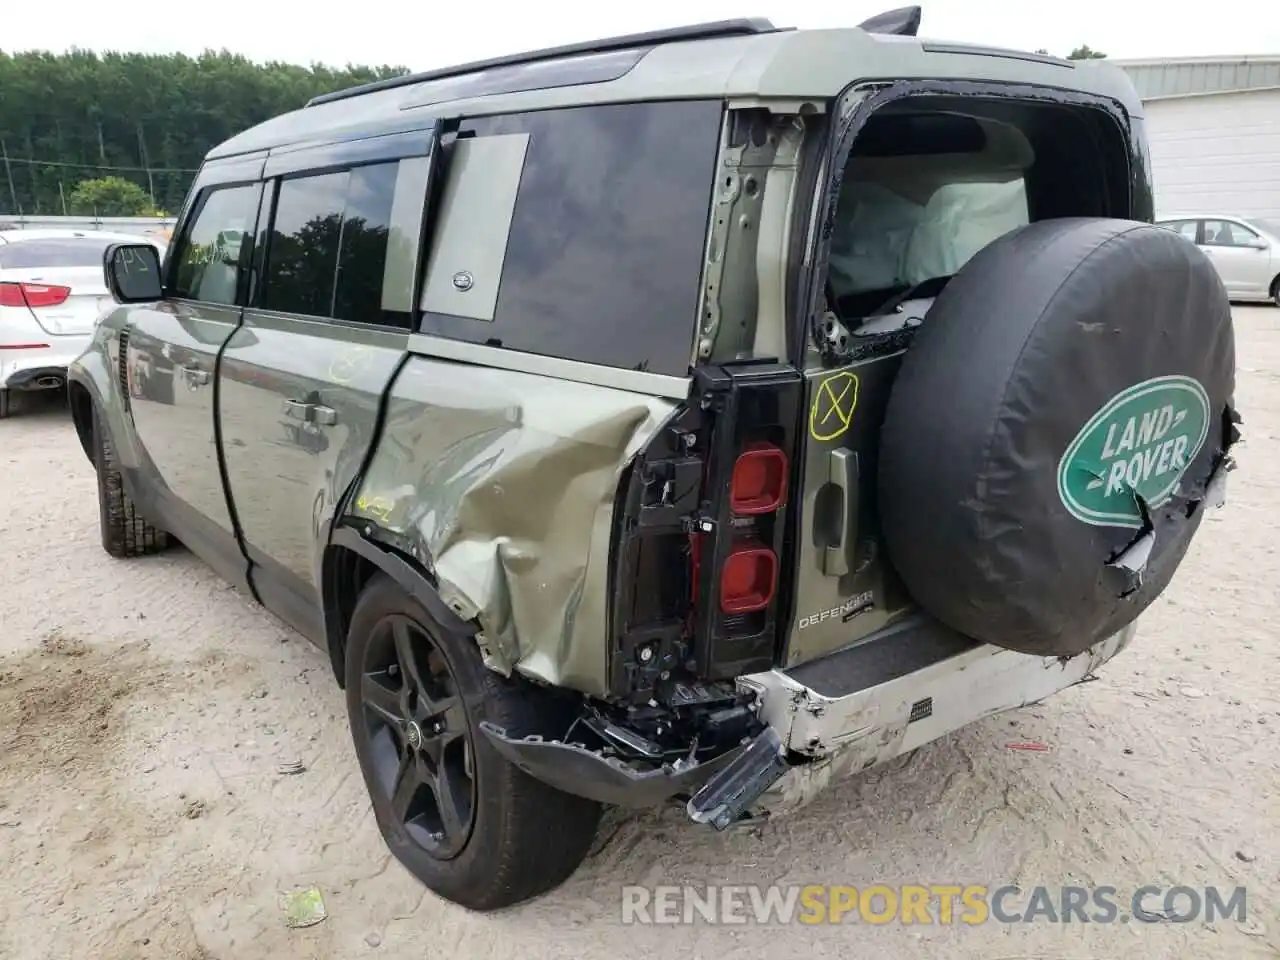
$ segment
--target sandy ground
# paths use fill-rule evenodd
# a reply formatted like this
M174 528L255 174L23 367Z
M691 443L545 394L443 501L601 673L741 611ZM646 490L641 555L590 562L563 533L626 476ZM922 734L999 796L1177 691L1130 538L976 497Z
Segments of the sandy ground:
M1280 956L1280 704L1276 616L1280 586L1275 519L1280 500L1280 309L1238 308L1239 400L1248 431L1226 509L1208 520L1174 586L1151 614L1134 646L1089 683L1038 706L983 722L920 750L905 766L852 780L789 820L720 835L687 824L678 810L606 820L593 855L569 884L542 900L498 915L473 916L428 894L387 853L377 833L345 728L341 697L320 654L184 552L136 562L113 562L99 550L94 481L62 406L39 405L0 425L0 546L4 554L0 615L0 958L212 958L507 957L729 956L1066 958ZM769 927L751 926L636 927L621 924L621 884L698 883L1109 884L1129 892L1143 884L1247 887L1247 922L1061 925ZM278 899L283 891L314 883L324 892L329 919L308 929L286 928ZM1008 749L1013 740L1047 743L1044 753ZM306 771L283 775L279 765L300 760Z

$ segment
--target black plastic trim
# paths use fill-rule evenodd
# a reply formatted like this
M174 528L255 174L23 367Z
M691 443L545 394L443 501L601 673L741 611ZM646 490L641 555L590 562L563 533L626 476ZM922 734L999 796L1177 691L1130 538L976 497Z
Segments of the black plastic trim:
M462 619L440 597L430 579L408 561L350 525L335 527L329 544L350 550L367 560L394 580L411 596L422 604L442 628L468 636L476 634L476 625Z
M717 773L731 764L746 748L740 745L712 759L677 770L667 765L648 770L638 770L617 759L572 743L534 738L514 739L507 736L505 730L484 720L479 726L500 755L527 774L561 791L616 806L631 808L654 807L678 795L696 793Z

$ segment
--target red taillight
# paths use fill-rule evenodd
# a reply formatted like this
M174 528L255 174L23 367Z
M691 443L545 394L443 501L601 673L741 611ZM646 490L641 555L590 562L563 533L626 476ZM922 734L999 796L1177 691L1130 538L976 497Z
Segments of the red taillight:
M755 544L736 547L726 560L721 572L720 603L723 612L729 614L744 614L763 610L771 604L776 589L778 561L775 553L769 548Z
M737 516L748 516L774 512L784 504L787 490L788 464L787 457L778 447L765 443L755 443L748 446L737 459L733 470L730 488L730 509Z
M66 302L72 290L67 286L32 283L5 282L0 284L0 306L13 307L28 307L32 308L56 306Z

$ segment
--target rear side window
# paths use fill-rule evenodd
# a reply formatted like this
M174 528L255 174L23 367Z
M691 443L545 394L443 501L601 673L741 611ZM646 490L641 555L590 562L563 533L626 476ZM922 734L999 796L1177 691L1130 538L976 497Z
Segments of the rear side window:
M720 102L672 102L584 107L466 121L446 158L447 178L439 208L422 301L422 332L572 360L674 375L686 374L692 353L708 215L713 189L722 108Z
M214 304L232 305L236 303L242 275L247 266L247 253L257 213L258 189L253 185L211 188L199 201L199 205L188 226L177 240L172 262L173 296Z
M1247 246L1257 239L1257 234L1239 224L1228 221L1219 221L1205 220L1204 225L1204 244L1214 246Z
M54 267L102 267L105 250L112 243L120 241L94 238L68 238L62 239L22 240L0 246L0 268L20 269Z
M416 249L403 251L404 237L398 245L390 242L394 209L410 210L414 228L420 223L421 205L425 192L425 158L359 167L348 171L287 179L280 182L269 243L261 307L269 310L369 324L408 327L410 320L412 274L399 261L416 257ZM418 206L397 202L397 188L414 191Z

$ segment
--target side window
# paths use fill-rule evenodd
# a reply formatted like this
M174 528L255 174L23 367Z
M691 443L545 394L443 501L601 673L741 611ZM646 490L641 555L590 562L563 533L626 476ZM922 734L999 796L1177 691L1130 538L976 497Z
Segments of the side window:
M209 303L235 305L242 273L247 267L248 248L257 213L258 189L255 184L213 188L198 201L199 205L188 227L175 242L172 296Z
M442 194L422 293L422 332L572 360L673 375L686 375L693 349L708 217L713 192L722 104L691 101L579 107L465 121L446 160L447 179Z
M280 182L267 252L264 286L260 306L269 310L362 323L407 327L411 317L413 273L426 186L427 159L415 159L360 167L347 171L285 179Z
M1198 221L1192 220L1185 220L1183 221L1173 221L1159 224L1165 229L1178 234L1191 242L1196 242L1197 236L1197 227Z
M344 206L349 173L338 173L284 180L280 183L267 250L262 306L270 310L321 317L331 316Z
M1205 228L1205 244L1216 246L1247 246L1258 236L1240 224L1224 221L1216 221L1206 220L1204 224Z

